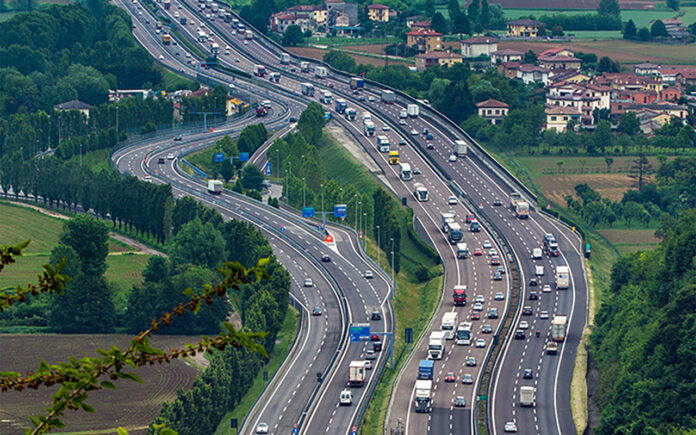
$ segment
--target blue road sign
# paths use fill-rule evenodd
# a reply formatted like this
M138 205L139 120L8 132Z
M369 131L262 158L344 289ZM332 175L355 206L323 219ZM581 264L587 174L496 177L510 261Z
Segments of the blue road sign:
M239 159L241 162L245 162L249 160L249 153L247 152L240 152Z
M265 175L270 176L271 174L271 163L272 162L268 161L265 166Z
M324 116L327 121L331 119L331 113L327 111L325 111L324 114Z
M215 153L214 156L214 162L219 163L223 161L225 157L224 154L225 153Z
M291 433L295 434L299 434L299 427L297 423L296 422L293 426L293 432Z
M350 342L361 342L370 340L370 323L361 323L359 324L351 324L349 330L350 338Z
M346 217L347 213L347 205L343 204L337 204L335 205L334 206L334 217L338 218L342 218Z
M285 231L285 226L282 226L281 228L281 232L284 233Z
M351 429L351 435L357 435L358 431L358 430L357 426L353 426Z
M315 216L315 211L314 207L303 207L302 212L302 216L304 217L311 218Z

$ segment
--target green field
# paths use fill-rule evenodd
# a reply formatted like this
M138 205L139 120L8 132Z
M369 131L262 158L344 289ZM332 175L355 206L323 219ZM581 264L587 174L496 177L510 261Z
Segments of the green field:
M166 68L162 68L163 76L163 81L164 89L168 92L173 92L180 89L184 89L195 90L199 87L197 83L185 77Z
M671 10L621 10L621 21L633 20L637 27L649 27L651 20L658 18L663 19L673 18L678 14ZM558 10L550 9L504 9L504 15L506 19L516 19L525 16L533 15L536 19L543 15L552 15L556 14L571 15L594 14L596 10L578 9L562 9ZM686 7L682 10L690 14L696 13L691 9L696 9L692 7ZM691 23L691 21L686 20L685 23ZM577 33L570 30L569 33Z

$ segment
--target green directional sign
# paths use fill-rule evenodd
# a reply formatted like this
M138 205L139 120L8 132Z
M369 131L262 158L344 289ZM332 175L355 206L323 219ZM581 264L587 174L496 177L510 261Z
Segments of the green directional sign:
M487 400L487 395L479 395L478 398L479 401L483 401Z

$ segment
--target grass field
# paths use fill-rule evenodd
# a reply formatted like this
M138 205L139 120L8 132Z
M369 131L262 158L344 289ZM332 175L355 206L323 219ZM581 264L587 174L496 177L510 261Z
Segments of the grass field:
M110 149L102 149L98 150L85 152L81 155L82 160L82 165L89 167L95 172L97 172L110 169L109 161L110 159ZM69 161L79 163L80 161L80 154L70 157Z
M62 421L68 426L62 431L86 431L90 433L110 429L109 433L114 433L116 427L123 426L132 434L145 433L144 429L158 413L162 404L175 398L177 389L190 389L198 370L183 361L175 360L170 364L147 366L138 369L137 373L145 384L124 380L115 381L116 390L93 391L86 402L96 408L96 414L82 411L68 411ZM86 356L95 356L97 348L108 348L113 344L123 349L128 346L131 336L121 335L0 335L0 368L26 373L35 370L43 357L50 364L68 360L69 356L79 359ZM57 391L57 387L43 388L36 390L27 390L23 392L3 392L0 410L0 433L15 434L32 427L27 415L45 413L45 408L51 404L51 395ZM153 346L169 349L197 341L200 337L180 336L156 336L152 338Z
M263 372L267 371L270 380L284 359L292 343L297 330L299 326L299 313L294 308L290 308L287 312L284 322L278 334L273 352L269 361L258 373L251 387L234 409L226 414L221 421L215 433L217 435L226 435L230 433L230 420L235 417L240 424L264 389L265 385L263 378Z
M172 92L180 89L184 89L195 90L199 88L196 82L188 79L187 78L172 71L166 68L162 68L163 76L163 81L164 87L167 92Z
M608 239L619 251L622 255L640 250L646 250L655 249L660 241L655 235L655 229L602 229L598 232Z
M652 20L657 18L662 19L674 18L677 13L670 10L621 10L621 17L622 21L627 21L631 18L638 28L643 27L649 27ZM533 15L537 19L543 15L556 15L554 14L571 15L592 14L596 12L595 10L579 9L506 9L504 11L504 15L506 19L516 19L520 17ZM685 12L693 8L690 7L684 7ZM572 31L568 33L576 33ZM690 23L690 21L685 22Z

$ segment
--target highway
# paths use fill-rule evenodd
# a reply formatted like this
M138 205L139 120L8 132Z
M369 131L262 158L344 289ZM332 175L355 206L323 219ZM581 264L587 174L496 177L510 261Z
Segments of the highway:
M118 158L118 165L124 171L144 177L150 172L156 177L161 177L171 183L177 195L191 194L220 210L224 216L250 220L261 228L271 240L279 258L299 284L308 276L314 280L319 299L310 295L314 293L298 285L296 296L309 309L315 306L326 307L324 325L311 326L318 321L312 320L309 327L324 334L310 334L313 341L302 340L303 349L292 362L293 367L284 369L284 378L272 393L273 400L259 405L255 420L243 428L245 433L252 433L257 422L265 422L280 433L288 433L295 423L302 422L307 433L314 433L312 427L319 427L328 432L347 431L355 416L358 406L338 408L338 393L345 387L348 362L363 359L366 345L360 343L348 345L345 335L348 323L368 321L368 311L377 306L382 313L382 321L373 323L373 332L389 330L392 317L387 298L391 282L360 252L353 233L337 227L328 228L336 243L326 245L323 240L323 233L317 230L316 225L237 195L223 195L219 198L212 198L204 193L206 188L175 171L179 155L198 147L211 144L214 137L202 133L200 141L194 137L179 145L169 143L153 144L133 150ZM165 57L159 61L169 60L173 68L182 68L180 60L186 58L183 46L179 44L168 47L161 47L153 34L155 18L135 13L137 5L131 3L120 5L132 13L135 19L137 37L157 58L164 48L166 53L176 50L170 58ZM298 257L297 252L275 240L289 237L317 263L323 254L330 253L332 261L321 265L334 282L331 286L326 278L322 279L313 272L310 263L294 264ZM328 303L333 299L345 305L346 314L341 318ZM164 165L151 163L170 153L175 153L178 157ZM362 402L367 388L354 391L356 405ZM317 392L317 400L310 402L317 384L316 373L321 373L321 387ZM375 271L375 279L366 280L362 277L367 269ZM374 363L380 367L386 358L383 351ZM315 409L328 409L333 411L317 416ZM338 335L343 339L340 343L332 343ZM220 75L220 80L230 80L224 75ZM286 99L283 103L293 106L292 102ZM329 371L329 362L333 362L333 370ZM247 88L247 84L240 84L239 88ZM282 108L274 107L275 111L282 112ZM368 385L373 377L368 374ZM273 100L273 96L269 94L266 98ZM288 111L282 114L287 119ZM256 121L247 119L245 123Z
M486 156L473 153L467 158L449 162L451 143L456 138L451 127L433 112L422 106L424 116L408 122L417 132L427 127L433 135L434 152L426 151L424 138L418 135L408 138L414 155L403 154L423 170L432 166L433 174L423 173L423 179L432 183L450 178L465 192L471 203L481 206L477 212L484 215L510 244L517 258L508 258L519 264L522 285L521 292L522 305L534 305L534 314L529 320L533 328L538 327L547 335L549 321L537 318L540 310L570 315L568 336L558 356L542 356L543 345L547 338L528 338L524 341L505 339L503 357L497 366L490 402L490 418L493 432L501 431L505 421L516 421L521 432L572 433L574 428L570 414L569 386L575 352L584 323L586 308L586 286L579 249L579 239L569 229L537 212L526 221L517 220L505 207L491 206L495 197L507 204L510 192L515 189L515 182L491 165ZM529 256L531 249L540 245L540 241L546 231L556 234L562 253L561 257L543 260L548 265L543 283L551 282L555 265L567 264L571 267L572 284L569 290L543 294L539 302L526 302L527 291L526 284L535 264ZM278 50L267 50L268 42L255 39L246 43L223 23L217 22L207 24L219 31L214 37L231 45L237 67L249 71L252 63L261 63L274 69L282 68L278 61ZM398 129L398 111L407 102L400 96L394 105L367 102L359 103L354 100L344 77L333 76L327 81L334 84L333 92L347 99L353 107L368 107ZM419 429L418 417L409 412L411 396L399 393L399 388L406 392L413 383L412 371L407 365L393 394L388 427L394 427L395 419L412 420ZM517 411L517 390L523 381L537 386L537 408ZM472 261L471 276L450 272L452 261L443 256L448 271L446 283L465 282L474 288L470 295L479 291L479 277L474 270L478 262ZM299 80L320 83L328 80L318 80L308 74L284 71L280 86L298 93ZM465 433L473 431L471 418L452 418L450 425L451 433ZM437 431L431 427L433 433L440 433L441 409L444 404L437 392L434 398L434 411L429 420L436 421ZM534 367L537 375L531 380L521 380L521 368ZM465 353L455 351L454 364L462 364ZM369 85L364 94L380 99L376 90ZM446 309L448 288L447 283L439 314ZM427 230L437 247L437 228ZM519 306L513 306L515 325L519 320ZM417 350L410 364L419 359ZM431 326L437 329L437 315ZM444 187L442 197L450 196ZM409 136L408 130L401 130L402 135ZM433 193L438 190L436 185L431 184ZM470 243L479 243L479 239L473 238ZM178 12L191 12L186 7Z

